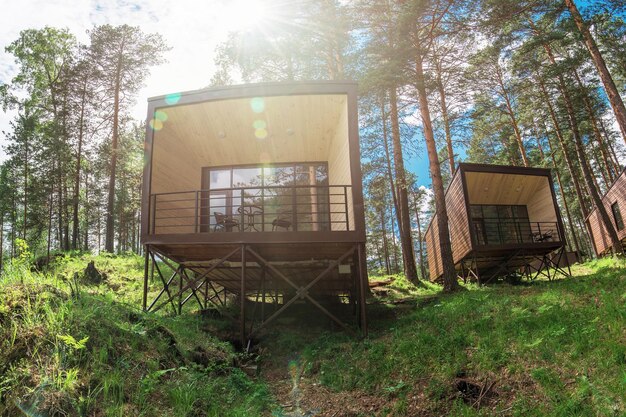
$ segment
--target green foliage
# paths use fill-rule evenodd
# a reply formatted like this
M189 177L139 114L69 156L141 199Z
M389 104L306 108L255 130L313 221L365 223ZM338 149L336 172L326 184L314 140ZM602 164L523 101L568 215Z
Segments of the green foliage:
M83 254L71 256L59 256L46 273L32 273L25 277L13 276L22 273L21 269L7 269L0 279L0 415L16 415L22 409L34 414L96 415L119 416L133 415L154 416L183 416L187 415L236 416L261 415L272 407L273 399L264 383L252 380L233 365L237 356L230 345L213 337L210 332L222 324L196 315L170 316L155 314L145 314L140 311L142 260L139 256L95 256ZM80 274L90 260L109 277L103 284L82 288L81 298L70 297L70 291L61 278ZM203 359L201 363L194 362L199 351Z
M626 359L622 333L626 319L626 263L611 259L605 259L574 268L576 277L551 282L539 281L527 286L500 285L480 288L468 285L468 291L452 295L412 295L416 301L409 307L402 305L371 306L370 315L373 329L369 339L357 344L341 334L303 342L304 358L319 364L319 372L310 376L336 391L359 389L377 395L397 395L425 392L428 404L439 414L462 415L489 415L507 408L511 415L618 415L626 410L625 385ZM460 374L477 381L495 381L499 399L481 412L459 400L450 405L449 399L459 396L453 383ZM393 411L390 415L407 415L400 411ZM381 321L378 317L390 317L395 319Z

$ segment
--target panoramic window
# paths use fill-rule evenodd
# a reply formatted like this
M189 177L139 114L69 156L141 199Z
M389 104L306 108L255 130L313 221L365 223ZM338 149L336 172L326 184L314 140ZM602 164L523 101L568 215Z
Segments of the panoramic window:
M620 231L624 229L624 225L620 210L618 203L619 202L616 202L612 204L611 208L615 223L618 231Z
M279 230L317 231L329 230L329 205L328 172L327 163L303 163L250 165L237 167L204 168L202 178L202 210L204 231L215 229L216 218L214 213L219 213L234 219L239 223L240 230L260 231Z
M487 245L517 243L521 243L530 240L531 233L527 207L523 205L471 205L470 210L472 221L472 227L476 240L479 245Z

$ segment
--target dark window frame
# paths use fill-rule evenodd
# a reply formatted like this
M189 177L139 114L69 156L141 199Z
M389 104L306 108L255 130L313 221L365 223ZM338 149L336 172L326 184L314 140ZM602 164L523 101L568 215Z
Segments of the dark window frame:
M490 243L489 235L490 235L488 226L505 222L514 223L518 229L515 233L519 241L521 233L519 224L525 222L529 224L528 206L519 204L518 205L502 204L470 204L470 209L472 230L478 245L492 245L503 244L500 240L504 236L500 234L500 229L498 226L498 243ZM485 207L492 208L496 216L485 216ZM511 217L502 217L501 214L504 210L501 208L510 208ZM523 208L525 216L519 216L519 208ZM480 217L475 215L476 208L480 208Z
M619 201L615 201L615 202L611 204L611 211L613 215L613 218L618 232L624 229L624 224L619 205Z

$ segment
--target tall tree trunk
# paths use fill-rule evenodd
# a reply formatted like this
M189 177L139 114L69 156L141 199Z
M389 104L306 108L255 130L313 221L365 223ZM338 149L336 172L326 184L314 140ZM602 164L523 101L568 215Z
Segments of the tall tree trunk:
M58 173L57 174L58 187L57 188L57 197L58 203L56 208L57 210L57 239L60 250L67 250L63 245L64 242L63 233L64 218L63 213L63 204L64 204L62 192L62 180L60 172L60 167L57 166Z
M569 227L571 232L574 243L574 249L579 253L580 248L576 234L576 230L573 223L569 205L567 201L564 188L555 155L555 152L550 141L549 134L546 127L545 132L552 163L552 168L556 174L557 182L562 201L565 209Z
M24 142L25 146L24 167L24 192L23 207L24 205L23 214L23 228L22 239L26 242L27 228L27 222L28 200L28 179L29 173L28 169L29 159L29 155L28 136L29 132L27 131L25 134Z
M396 182L392 171L392 167L390 154L389 149L386 115L385 111L384 94L381 99L381 111L383 134L383 140L385 155L385 159L388 178L389 178L391 194L392 194L392 199L398 224L401 222L400 215L400 210L398 210L398 200L395 186Z
M85 77L83 81L83 87L81 91L81 105L79 119L79 127L78 142L76 156L76 161L73 196L73 213L72 236L72 249L78 249L79 225L79 206L80 184L83 139L84 129L84 114L86 102L85 101L88 77Z
M420 271L422 275L422 279L426 281L429 279L426 276L426 271L423 258L423 238L421 230L421 224L419 216L419 208L417 204L415 206L415 215L418 232L418 237L419 263Z
M398 273L399 271L397 251L397 247L396 242L397 242L396 229L396 221L394 216L392 214L391 219L392 223L391 227L393 244L392 248L393 252L392 253L393 255L394 267L393 269L394 273Z
M385 265L386 273L389 274L391 273L389 251L387 235L386 226L386 221L385 214L384 205L379 206L379 211L381 226L383 245L383 250Z
M63 181L62 188L63 186L64 204L63 208L64 212L64 217L66 220L64 224L64 246L65 250L70 250L70 242L69 221L69 217L68 192L67 182L65 176L63 174Z
M83 248L85 251L89 251L89 227L90 223L89 214L90 210L89 209L89 173L86 169L85 174L85 184L84 188L85 194L85 212L84 219L85 217L84 230L84 244Z
M443 266L443 274L442 278L445 292L455 291L459 287L454 265L448 225L448 216L445 201L445 195L438 156L433 132L426 91L422 60L422 54L418 46L416 49L416 61L415 65L416 75L416 84L425 140L426 142L435 201L438 230L438 234L440 249L440 254Z
M601 117L597 119L598 123L606 144L609 150L609 154L616 174L615 176L618 177L623 169L620 163L611 140L610 136L605 127L603 119Z
M582 96L586 111L587 111L594 135L599 148L604 166L602 172L606 184L609 185L613 182L614 178L613 165L612 167L610 156L606 147L602 136L598 126L594 110L586 87L579 76L577 71L574 69L573 74L582 91Z
M17 231L16 233L17 221L17 200L15 192L12 197L11 230L11 253L10 251L11 258L14 258L16 254L16 239ZM15 176L12 178L15 180Z
M501 90L502 96L504 98L508 114L514 131L515 137L522 160L525 167L529 167L529 162L527 156L526 150L523 141L519 127L509 96L508 92L504 84L504 81L500 66L496 64L496 74L498 78L498 82Z
M451 179L454 174L455 170L455 163L450 124L445 91L441 74L442 73L440 62L436 56L434 58L436 78L436 84L440 99L444 129L447 147L448 159Z
M121 77L122 57L120 56L118 60L117 70L115 80L114 96L112 138L111 153L110 173L108 189L108 194L106 218L105 247L105 251L112 253L114 250L114 220L115 198L116 171L118 148L118 138L120 101L120 89Z
M616 255L623 253L623 248L616 231L603 203L597 188L585 154L584 145L578 129L578 122L575 113L574 107L566 87L563 77L559 74L559 83L563 97L570 126L573 135L576 152L579 160L585 182L593 204L598 213L611 242L613 254Z
M47 248L47 259L49 263L50 258L51 244L52 224L53 204L54 186L53 186L50 193L48 203L49 207L48 218L48 225Z
M579 182L576 168L571 159L557 118L544 82L540 77L536 77L542 92L557 138L565 161L573 183L583 218L586 218L589 212L586 206L586 201Z
M576 6L574 0L563 0L570 13L577 27L581 34L604 86L604 88L612 108L621 131L623 140L626 144L626 108L620 96L617 88L596 43L591 34L587 25L584 21Z
M395 88L390 88L390 99L391 111L390 115L392 128L392 134L394 154L395 176L397 184L398 199L400 216L399 229L404 265L404 271L407 278L410 282L417 283L419 279L416 267L412 242L410 217L409 216L408 193L400 138L400 134L397 105L397 94Z

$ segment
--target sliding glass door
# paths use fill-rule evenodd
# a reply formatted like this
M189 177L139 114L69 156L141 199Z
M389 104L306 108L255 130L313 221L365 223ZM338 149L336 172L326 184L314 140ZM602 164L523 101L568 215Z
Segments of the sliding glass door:
M201 224L201 231L216 230L216 214L226 216L239 224L240 231L298 230L303 231L321 231L330 229L329 217L328 170L326 163L291 163L289 164L253 165L229 167L204 168L202 173Z

